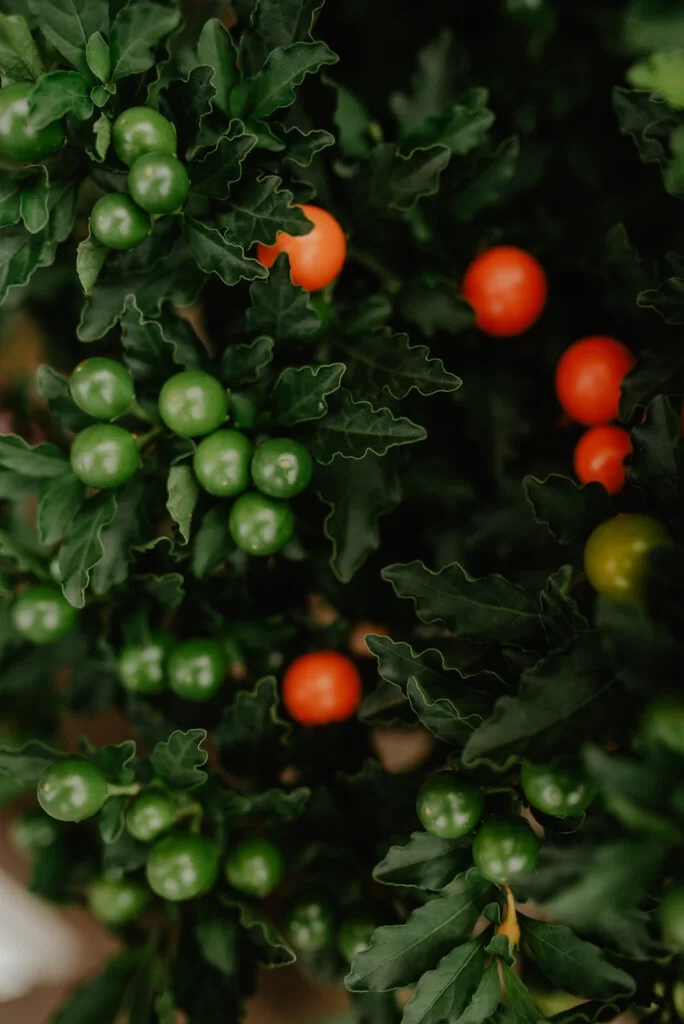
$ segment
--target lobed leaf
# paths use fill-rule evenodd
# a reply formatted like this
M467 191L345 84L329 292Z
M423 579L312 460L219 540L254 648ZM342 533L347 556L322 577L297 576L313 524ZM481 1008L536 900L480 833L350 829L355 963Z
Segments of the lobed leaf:
M150 763L156 774L172 790L192 790L204 784L207 780L207 773L203 769L209 757L202 745L208 737L205 729L191 729L185 732L178 730L174 731L166 741L157 743L150 755Z

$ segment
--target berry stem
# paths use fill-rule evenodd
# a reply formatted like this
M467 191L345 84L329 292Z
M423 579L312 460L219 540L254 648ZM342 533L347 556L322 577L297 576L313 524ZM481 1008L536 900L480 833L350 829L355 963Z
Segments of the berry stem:
M118 785L109 783L107 786L107 799L118 796L136 796L140 791L141 787L139 783L135 783L128 785Z
M161 426L156 426L144 434L138 436L136 440L139 449L141 450L146 447L148 443L161 433L163 429Z
M505 887L507 905L506 910L506 915L503 922L497 927L497 934L504 935L508 938L509 944L512 950L516 949L519 946L521 934L516 911L515 898L509 886Z

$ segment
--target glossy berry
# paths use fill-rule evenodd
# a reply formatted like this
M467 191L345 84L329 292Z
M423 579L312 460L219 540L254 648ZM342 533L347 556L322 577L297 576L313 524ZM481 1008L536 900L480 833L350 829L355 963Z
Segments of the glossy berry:
M539 765L524 761L521 770L521 783L523 791L531 806L544 813L559 818L581 814L589 805L596 795L596 788L579 764L561 762Z
M102 244L108 248L118 250L128 250L140 245L149 235L151 228L151 222L148 214L139 208L127 194L111 193L100 198L95 204L90 215L90 229L93 236Z
M211 699L221 687L226 669L226 662L222 646L216 641L209 639L195 639L186 641L178 645L169 657L167 671L169 686L178 696L193 702L201 702Z
M464 277L462 289L464 297L474 309L476 326L485 333L493 336L506 337L518 335L528 330L540 317L545 305L547 294L546 276L538 261L526 251L513 246L499 246L488 250L474 260L468 268Z
M112 128L112 141L116 152L123 163L130 166L142 155L153 152L175 155L177 150L177 140L174 126L155 109L143 106L126 109L115 121Z
M372 936L377 926L374 921L368 918L359 917L348 919L343 922L339 929L337 939L338 949L342 956L347 962L351 962L355 956L369 948Z
M224 429L205 437L199 444L193 459L193 468L196 476L203 489L213 495L223 497L232 497L246 490L250 484L250 463L254 446L245 435L236 430Z
M290 540L294 532L294 517L289 505L285 502L270 498L256 491L250 491L239 496L230 510L229 527L231 535L238 548L254 556L266 556L276 553Z
M255 486L263 493L275 498L291 498L302 492L310 483L313 471L313 461L307 449L297 441L284 438L275 438L266 441L257 448L251 463L251 473Z
M663 940L666 944L680 950L684 950L684 887L677 887L669 890L666 894L660 907L659 913Z
M654 699L647 707L642 719L640 733L643 740L648 746L659 747L684 758L684 698L674 693Z
M82 361L74 370L70 379L70 390L72 398L81 409L97 419L112 420L122 415L129 409L134 397L134 386L132 378L127 369L120 363L108 358L93 357Z
M29 112L29 101L34 83L20 82L0 88L0 155L25 163L37 163L56 152L63 144L65 137L62 121L55 121L41 128L36 128L34 121Z
M321 725L348 719L356 712L362 700L362 687L361 678L354 662L336 651L325 650L302 655L292 662L285 673L282 685L282 698L289 715L302 725Z
M672 540L665 528L653 518L639 514L624 514L608 519L595 529L589 538L585 547L584 558L585 573L589 582L599 593L619 602L637 601L643 597L648 571L648 555L654 549L670 545Z
M190 182L184 166L176 157L168 154L153 152L139 157L132 165L128 175L128 189L133 199L140 208L153 215L169 214L181 207L188 197Z
M252 838L243 841L230 852L225 867L226 879L232 887L245 894L263 899L276 889L282 878L284 871L284 863L279 850L274 844L264 838Z
M495 818L485 822L476 834L472 848L474 863L480 873L485 879L500 885L508 885L519 877L533 871L538 859L539 843L530 826L521 818Z
M292 906L285 920L285 931L295 949L307 953L313 953L323 948L331 942L333 931L333 915L331 909L328 905L317 900L303 900Z
M101 809L107 797L107 782L100 770L90 762L76 758L69 758L53 764L43 773L37 787L38 800L42 808L50 817L67 822L77 822L91 817Z
M440 837L453 839L462 837L472 831L480 820L484 810L484 798L480 788L453 772L441 772L429 778L422 788L417 800L416 808L419 820L427 832Z
M78 612L66 599L58 587L48 584L35 584L23 592L17 599L12 608L12 624L23 638L35 644L45 644L54 642L69 634L75 626Z
M150 790L141 794L133 801L126 815L126 829L132 837L142 842L152 842L172 827L176 820L177 814L177 805L166 793L156 790Z
M129 645L121 649L118 660L119 676L124 687L130 692L142 693L147 695L162 693L166 688L166 666L169 655L174 645L173 639L167 634L153 634L148 643Z
M159 413L166 426L179 436L196 437L208 434L218 429L226 418L228 409L228 395L225 389L216 378L202 371L183 371L168 379L163 386L159 398Z
M87 892L87 906L93 917L101 923L113 928L121 927L135 919L146 909L150 899L149 891L137 883L126 878L99 878L90 883Z
M610 337L600 336L590 336L576 342L565 351L556 367L555 384L558 400L565 413L572 419L584 425L596 425L605 424L617 418L622 382L625 376L633 367L636 361L629 349L620 342Z
M339 222L327 211L316 206L305 204L300 209L313 224L313 229L306 234L296 236L283 233L279 234L274 245L270 246L259 244L257 248L257 258L263 266L270 268L282 251L288 254L292 282L311 292L324 288L338 276L342 269L346 256L346 239Z
M146 870L147 881L154 893L166 900L177 902L193 899L208 892L216 882L219 866L219 849L213 841L201 835L179 835L163 838L157 842L148 855Z
M16 848L28 854L34 854L50 846L57 840L59 833L54 819L48 817L42 812L29 811L16 818L12 823L11 830L12 841Z
M575 473L580 483L600 482L610 494L618 493L624 486L626 471L624 460L631 451L630 435L628 431L614 425L600 425L588 429L579 440L575 448L573 460Z
M73 439L71 451L71 466L74 473L83 483L94 488L106 489L119 487L129 480L140 467L141 461L138 446L134 437L130 432L115 424L97 424L86 428Z

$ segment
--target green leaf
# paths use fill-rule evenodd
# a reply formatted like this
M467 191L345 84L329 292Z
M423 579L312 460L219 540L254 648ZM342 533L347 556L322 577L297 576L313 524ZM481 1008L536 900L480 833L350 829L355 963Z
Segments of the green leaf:
M475 871L459 876L449 894L429 902L411 913L405 923L381 927L375 931L369 949L355 956L345 982L350 991L384 991L411 985L438 959L450 952L456 943L468 936L478 917L488 888Z
M635 989L635 982L626 971L610 963L601 948L591 943L580 939L568 927L544 923L525 917L520 917L523 939L535 962L554 985L584 998L608 1001L622 995L631 995Z
M76 263L76 270L85 295L91 294L101 270L105 263L110 252L106 247L98 242L89 234L87 238L80 242L77 248Z
M170 467L167 482L168 496L166 508L179 529L184 544L188 544L190 537L192 515L199 496L199 487L190 466L183 464Z
M274 967L289 964L295 961L295 954L274 926L262 914L259 908L237 901L233 901L226 897L221 897L221 902L226 905L236 907L239 911L241 927L246 930L250 942L256 955L265 966Z
M459 297L454 281L442 278L434 280L419 280L406 283L399 296L403 315L418 326L424 335L430 337L442 332L456 335L471 327L474 322L474 313L469 304Z
M37 234L30 234L22 227L10 227L0 232L0 305L12 288L25 285L39 268L51 265L54 261L56 249L48 234L49 228Z
M158 1024L177 1024L178 1017L178 1013L173 996L168 990L158 996L155 1001L154 1007Z
M395 417L388 408L375 409L368 401L356 402L346 389L341 388L336 396L336 409L317 423L315 434L307 442L312 455L320 464L329 465L337 455L344 458L361 459L370 452L382 457L390 448L424 440L427 435L423 427L404 417Z
M88 40L86 47L86 58L88 66L91 71L100 82L105 83L109 81L111 73L111 58L109 46L100 31L94 33Z
M111 521L105 525L100 534L100 542L103 555L91 571L91 586L94 593L101 596L128 578L129 566L134 557L133 546L140 541L141 523L141 514L144 510L144 480L136 474L117 494L115 514Z
M406 334L393 333L390 328L335 341L336 347L340 348L348 362L345 383L356 397L372 400L380 396L385 389L396 399L401 400L414 389L425 397L440 392L454 392L462 386L462 380L445 370L444 365L440 359L432 358L426 345L412 346Z
M495 118L494 113L487 108L488 92L485 88L472 88L460 96L458 101L442 116L427 119L411 136L412 140L426 144L442 144L447 146L453 155L462 156L481 145L493 123Z
M95 140L93 150L88 151L90 155L100 162L104 161L107 155L111 140L112 128L111 121L102 113L92 126L93 134Z
M258 142L257 137L245 129L244 123L237 119L233 119L225 133L214 148L210 150L200 159L193 160L188 168L193 190L216 200L225 200L231 192L231 185L242 177L244 159Z
M17 782L24 786L35 786L47 768L57 761L62 760L68 755L61 753L38 741L31 741L21 748L9 749L4 746L0 748L0 773L9 775Z
M467 708L463 710L449 694L434 696L415 678L409 678L406 691L411 707L422 725L443 742L460 746L465 742L471 733L481 722L483 718L468 713Z
M0 12L0 72L4 78L13 82L20 81L33 81L40 77L45 71L40 55L25 18L21 15L7 15Z
M251 691L239 691L235 696L232 704L224 707L221 722L214 736L214 740L219 750L232 754L233 749L247 746L272 747L283 741L291 728L278 717L279 700L277 683L274 677L265 677L259 681Z
M86 491L81 481L70 472L66 472L45 482L41 489L38 505L38 527L41 543L47 546L55 544L64 538L83 503Z
M140 948L126 951L107 962L102 973L82 983L67 1000L52 1018L51 1024L114 1024L123 1008L123 1002L130 984L139 966L141 954Z
M92 571L102 559L104 555L102 536L103 529L115 518L117 503L115 496L110 493L100 492L84 504L71 523L59 553L59 571L64 593L70 603L77 608L83 608L85 604L85 594L91 580Z
M221 362L221 378L224 383L233 390L246 384L256 382L262 376L262 372L271 362L273 358L274 340L267 336L260 336L248 344L230 345L224 351Z
M207 359L191 326L179 317L166 310L158 318L149 318L141 313L134 298L129 296L121 320L121 341L124 352L124 360L136 380L162 383L180 369L207 369Z
M21 218L26 229L32 234L37 234L45 229L49 221L49 210L48 205L50 186L46 168L42 167L36 177L31 180L25 181L21 193L20 208Z
M250 288L251 307L247 312L247 328L257 334L263 334L273 337L279 342L291 339L299 340L316 333L321 328L321 319L311 306L308 293L291 282L287 254L281 254L277 259L266 276L268 280L254 283Z
M115 82L125 77L147 71L155 64L155 51L158 44L176 28L180 20L180 12L177 6L148 2L148 0L133 0L120 10L112 25L110 36L110 48L112 64L111 80Z
M569 478L556 474L551 474L542 480L527 475L523 481L525 495L531 507L536 521L545 527L558 543L566 545L584 542L595 527L613 514L610 497L602 485L595 483L580 486Z
M438 1024L447 1018L452 1019L460 1014L466 1005L470 995L475 989L484 969L485 959L481 941L476 939L455 948L442 958L436 968L423 974L419 980L413 997L406 1006L404 1011L403 1024Z
M226 239L219 230L197 220L186 219L184 225L184 236L193 259L205 274L215 274L227 285L235 285L241 280L265 279L269 272L256 260L246 256L241 246Z
M659 394L677 394L681 392L681 382L684 371L684 354L679 346L661 351L648 351L635 367L623 379L619 418L625 422L632 420L637 410L646 408L649 402Z
M345 583L350 581L372 552L379 548L381 540L378 519L396 509L401 502L402 494L398 475L387 459L368 452L360 461L335 457L328 466L320 468L316 475L316 487L321 500L331 507L324 524L324 532L332 543L330 566L336 577Z
M409 211L421 197L433 195L439 190L441 174L449 163L451 153L447 147L439 145L423 149L416 149L408 156L402 155L394 143L381 143L375 147L370 161L367 166L367 180L359 188L358 199L361 204L381 213L390 210Z
M288 46L276 48L270 52L262 68L254 76L235 88L231 96L231 110L237 117L267 118L278 109L289 106L294 102L296 89L302 82L307 74L315 73L323 65L336 63L338 58L324 42L295 42Z
M83 75L75 71L55 71L42 76L32 90L30 97L30 109L34 126L39 129L70 114L80 120L86 120L92 115L93 105L90 96L90 84Z
M12 178L8 173L2 178L0 178L0 228L3 228L16 225L20 219L20 204L22 189L22 182L20 178Z
M609 753L595 745L587 745L582 752L584 764L590 777L594 780L607 808L629 829L652 833L680 841L682 835L680 827L670 818L671 800L668 766L658 761L634 760Z
M302 235L311 231L311 223L299 207L295 206L292 192L281 187L282 179L276 175L260 175L241 181L238 187L231 191L230 212L221 216L221 224L228 229L232 238L246 249L256 242L273 245L279 232L283 231L291 235Z
M238 969L238 930L236 917L208 903L202 902L197 905L197 917L194 927L194 933L203 956L205 960L219 971L229 977L233 977Z
M664 395L659 395L648 405L645 421L635 426L631 432L632 444L632 453L629 465L629 478L651 497L654 509L664 518L668 518L680 508L681 468L682 455L680 448L682 429L680 412L675 412L672 405Z
M58 476L69 469L69 463L63 452L52 444L42 444L32 447L23 439L15 435L2 435L0 439L0 466L25 476L40 479L47 479Z
M98 832L103 844L110 844L116 841L121 835L125 826L125 813L127 801L125 797L120 796L108 799L97 817Z
M210 18L204 24L197 45L198 63L207 65L214 70L211 83L216 91L215 105L226 114L229 114L229 98L231 90L239 80L240 74L237 65L238 55L230 34L217 18Z
M200 147L199 142L205 121L212 112L216 96L216 87L214 83L214 68L202 65L194 68L186 79L172 81L162 92L160 96L163 111L170 117L176 128L179 140L179 152L191 159ZM214 138L212 146L217 142Z
M372 152L371 129L370 117L366 108L357 96L344 86L324 75L323 78L324 84L334 89L336 94L336 104L333 119L337 132L337 146L344 157L353 160L367 160Z
M573 745L578 736L595 735L600 723L610 711L615 698L613 674L600 650L597 633L585 632L576 635L572 644L563 651L554 651L531 668L522 672L519 690L515 697L503 696L497 701L493 715L471 735L463 752L463 762L468 766L483 762L499 769L530 752L536 761L553 758L563 751L576 749Z
M203 729L192 729L185 732L178 730L173 732L167 741L157 743L150 756L150 762L156 774L171 790L192 790L204 784L208 776L203 767L207 763L208 755L202 746L207 737L207 732Z
M407 845L390 847L385 856L376 866L373 872L373 877L383 884L437 891L442 889L453 881L457 874L466 869L472 859L469 846L458 840L445 839L422 832L413 832Z
M172 572L159 575L154 573L136 574L134 579L141 582L146 591L158 602L166 608L173 609L180 607L185 595L183 574Z
M259 69L270 52L279 47L284 47L296 42L310 40L312 30L318 14L323 6L323 0L257 0L253 12L251 29L243 39L242 47L247 69L251 73Z
M321 419L328 411L326 396L338 390L345 370L343 362L315 366L308 365L296 368L286 368L280 375L271 394L271 411L273 422L281 426L292 426L305 421Z
M279 126L280 134L288 150L283 158L291 161L300 167L305 168L310 167L314 159L322 150L335 144L335 136L324 130L315 130L305 131L296 126Z
M307 808L311 797L311 790L307 787L300 787L289 792L276 788L266 790L260 793L249 795L249 817L268 824L272 826L290 823L303 815Z
M475 175L466 186L457 192L449 210L457 222L470 222L481 210L502 198L515 175L520 153L520 143L518 138L514 136L504 141L495 152L485 155L480 159Z
M484 971L476 988L460 1016L452 1021L452 1024L482 1024L486 1021L496 1019L493 1016L499 1004L501 996L501 986L496 962L492 962Z
M225 508L219 506L211 509L206 513L194 535L192 549L192 570L197 579L206 579L220 566L225 562L235 546L230 534L229 521Z
M574 633L589 627L586 618L580 614L576 603L569 593L573 577L572 565L564 565L549 577L544 590L539 593L541 619L549 648L563 646L572 640Z
M78 432L94 422L91 417L86 414L76 405L71 396L68 379L47 364L41 364L36 371L35 383L38 393L47 403L51 413L59 423L63 427L70 431Z
M88 39L97 31L107 31L109 23L108 0L28 0L28 6L31 13L37 20L43 34L51 45L74 67L84 75L89 75L89 70L86 58L86 50Z
M502 978L508 1000L514 1012L516 1024L541 1024L545 1019L537 1007L525 984L520 980L512 968L505 963L501 964Z
M412 94L393 94L390 98L390 106L397 120L404 130L410 130L420 126L427 118L440 116L454 99L462 58L458 51L453 34L450 30L443 30L437 38L419 51L417 61L418 67L411 80Z
M452 563L436 573L426 568L422 562L415 561L404 565L398 564L384 568L382 575L393 587L398 597L413 599L419 619L427 623L442 622L457 637L501 643L515 643L535 634L539 626L539 614L536 604L536 594L498 575L493 575L477 579L472 577L457 563Z

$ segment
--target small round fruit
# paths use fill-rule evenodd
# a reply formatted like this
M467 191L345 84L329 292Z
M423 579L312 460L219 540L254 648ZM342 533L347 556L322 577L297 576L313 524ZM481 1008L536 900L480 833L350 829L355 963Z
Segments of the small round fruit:
M374 657L367 644L366 637L373 635L382 637L389 636L389 631L386 626L372 621L365 620L357 623L352 627L347 640L347 644L348 648L353 655L358 658L367 659Z
M579 764L558 762L550 764L540 765L524 761L521 770L521 785L526 798L533 807L549 815L561 818L580 814L589 806L596 794L596 788Z
M600 425L588 429L579 440L574 451L574 468L576 476L583 485L592 482L602 483L609 494L616 494L623 488L626 475L624 460L631 451L631 441L629 432L619 427L608 425Z
M206 837L199 835L179 835L164 838L158 841L151 850L147 858L146 873L148 884L155 894L166 900L177 902L193 899L210 891L216 881L218 875L220 851L216 844Z
M285 673L282 685L282 698L287 711L293 719L303 725L319 725L346 720L356 712L362 700L362 683L357 667L352 660L333 650L325 650L302 655L291 663Z
M646 708L641 723L641 735L645 743L650 746L660 747L684 758L684 699L677 695L671 694L654 699Z
M56 762L46 769L38 783L37 791L38 801L45 812L51 817L63 822L77 822L91 817L101 809L107 797L107 781L98 768L90 762L76 758L69 758L59 762Z
M129 250L141 244L149 235L151 228L150 216L138 207L129 196L121 193L110 193L100 198L95 204L90 215L90 229L93 236L107 248L118 250Z
M488 250L474 260L467 269L462 286L463 295L474 309L476 326L486 334L499 337L511 337L527 331L540 317L545 305L547 294L546 275L538 262L529 252L513 246L499 246Z
M377 926L373 920L366 918L350 918L341 924L337 938L338 948L342 956L347 962L351 962L357 954L361 953L369 948L372 936Z
M218 429L226 418L228 409L228 394L219 381L214 377L202 371L183 371L168 379L162 387L159 398L159 413L166 426L177 435L187 437L195 437L209 434Z
M472 847L474 863L480 873L485 879L500 885L508 885L522 875L530 873L536 866L540 844L530 826L521 818L513 818L507 819L497 818L486 821L477 832Z
M346 257L346 239L339 222L325 210L313 205L305 204L299 207L314 227L306 234L294 236L283 232L278 235L275 244L271 246L259 244L257 248L257 259L263 266L270 268L282 251L288 254L292 282L311 292L323 289L335 279L341 271Z
M622 514L605 521L594 530L587 542L584 554L584 565L587 578L596 591L618 602L627 603L637 601L643 597L648 571L648 554L654 549L671 545L672 541L665 528L653 518L639 514Z
M126 368L120 363L108 358L93 357L82 361L74 370L70 379L70 390L73 400L84 411L97 419L112 420L120 416L128 410L134 398L134 385L130 374Z
M417 800L416 807L419 820L427 832L440 837L453 839L462 837L472 831L480 820L484 811L484 797L481 789L453 772L441 772L429 778L423 786Z
M141 106L127 109L115 120L112 129L112 140L116 154L129 167L142 155L153 152L175 155L177 150L177 141L175 127L166 118L153 108Z
M138 446L134 437L130 432L115 424L97 424L86 428L73 439L71 451L71 466L74 473L82 482L91 487L101 489L109 489L119 487L128 481L140 467L141 461Z
M625 376L634 366L636 361L629 349L622 343L610 337L602 336L590 336L576 342L565 351L558 363L555 376L555 386L558 400L565 413L573 420L588 426L605 424L617 418L622 383Z
M152 215L170 214L183 205L189 194L190 182L184 166L175 156L157 152L152 152L139 157L131 167L128 176L128 188L131 196L139 207Z
M285 499L294 497L303 491L310 483L313 471L313 461L307 449L297 441L284 438L275 438L266 441L258 447L252 459L251 472L255 486L263 493L271 497Z
M186 641L178 645L169 657L167 671L169 686L178 696L193 702L202 702L211 699L221 687L226 669L226 663L223 649L220 643L210 639L195 639Z
M149 643L144 644L128 645L121 650L118 661L119 674L123 686L130 692L142 693L147 695L162 693L166 688L166 664L174 645L173 638L169 634L159 633L152 636Z
M68 602L59 588L49 584L38 584L31 586L18 597L12 608L12 620L16 629L24 639L40 645L54 642L69 634L76 624L77 610Z
M198 446L193 459L193 468L196 476L203 489L214 496L227 497L237 496L250 486L250 465L253 449L251 441L243 434L236 430L224 429L205 437Z
M331 908L326 904L316 900L307 900L299 902L292 906L285 920L285 930L287 935L295 948L301 952L312 953L321 949L330 943L333 932L333 916Z
M28 854L33 854L52 845L58 837L58 830L53 819L48 817L42 812L29 811L16 818L13 822L11 828L11 834L13 843L16 848Z
M663 941L668 945L684 951L684 887L676 887L667 892L660 907L660 918Z
M256 491L250 491L239 496L232 507L229 518L229 527L231 535L238 548L254 556L266 556L276 553L290 540L294 532L295 523L293 514L288 504L271 498Z
M87 905L92 916L101 923L114 928L123 926L138 917L147 907L150 897L149 891L137 883L125 878L110 879L106 878L98 878L90 884L87 891Z
M37 129L29 111L30 96L33 89L33 83L20 82L0 88L0 155L25 163L38 163L56 152L63 144L65 137L62 121L54 121L42 128Z
M177 806L171 798L164 792L150 790L139 795L131 805L126 815L126 829L132 837L142 842L152 842L172 827L176 820L177 814Z
M284 873L284 863L279 850L272 842L262 838L251 838L243 841L230 852L225 867L226 878L230 885L242 893L259 898L264 898L273 892L279 884Z

